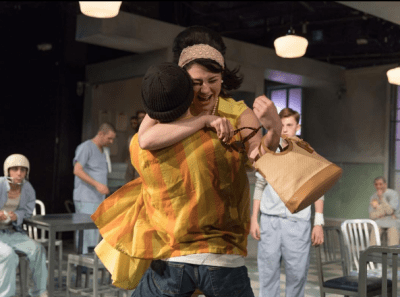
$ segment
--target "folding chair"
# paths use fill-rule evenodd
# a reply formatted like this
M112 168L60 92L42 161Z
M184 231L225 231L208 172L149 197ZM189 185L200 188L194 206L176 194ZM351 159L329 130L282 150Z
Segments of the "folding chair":
M49 239L46 231L44 230L40 230L40 234L38 228L29 226L28 231L29 237L42 244L43 246L48 247L49 243ZM55 242L55 246L58 247L58 280L59 288L63 287L62 286L62 264L63 248L63 244L62 240L56 240ZM36 202L35 208L32 215L34 216L37 215L44 215L46 214L45 207L44 203L40 200L37 199ZM40 211L41 212L37 213L36 208L37 207L38 207Z
M382 278L370 277L365 274L360 274L357 276L353 276L347 275L347 263L343 241L340 227L324 227L324 242L322 245L315 247L316 251L317 269L321 297L325 297L327 292L328 293L338 294L348 296L376 296L382 294ZM323 268L328 265L332 265L335 264L340 264L343 272L343 276L327 280L324 277ZM361 288L359 284L366 287L368 293L363 295L358 292ZM387 283L391 285L391 281Z

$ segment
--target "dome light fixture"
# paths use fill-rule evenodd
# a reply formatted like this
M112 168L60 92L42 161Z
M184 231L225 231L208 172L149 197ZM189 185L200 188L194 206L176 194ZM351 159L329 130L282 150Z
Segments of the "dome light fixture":
M391 69L387 71L387 75L389 83L391 84L400 85L400 67L396 67L396 68Z
M117 16L119 12L120 7L122 3L122 1L79 1L80 8L82 13L90 17L101 18L111 18Z
M299 36L294 34L293 28L290 28L287 35L277 38L274 42L275 49L276 53L279 57L286 58L297 58L301 57L305 55L308 44L308 42L306 38Z

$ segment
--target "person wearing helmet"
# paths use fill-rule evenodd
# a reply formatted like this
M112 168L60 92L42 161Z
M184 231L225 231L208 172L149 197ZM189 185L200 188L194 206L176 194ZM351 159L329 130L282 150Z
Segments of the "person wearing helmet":
M46 290L48 274L46 263L46 253L44 247L39 243L28 237L22 227L23 219L31 217L35 206L35 202L36 198L35 191L30 183L27 179L30 171L30 167L28 159L24 156L20 154L12 154L4 161L4 177L0 177L0 279L0 297L12 296L16 296L16 269L18 265L19 258L15 251L20 251L26 254L29 260L29 266L32 273L34 287L30 289L30 295L43 297L48 296Z

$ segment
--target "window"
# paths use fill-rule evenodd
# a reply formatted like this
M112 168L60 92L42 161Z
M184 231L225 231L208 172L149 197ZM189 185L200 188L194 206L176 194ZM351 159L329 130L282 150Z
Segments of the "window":
M302 124L302 88L297 87L277 86L275 87L267 87L267 95L274 103L277 108L278 113L283 109L288 107L300 113L300 124ZM301 137L302 135L302 128L295 134Z

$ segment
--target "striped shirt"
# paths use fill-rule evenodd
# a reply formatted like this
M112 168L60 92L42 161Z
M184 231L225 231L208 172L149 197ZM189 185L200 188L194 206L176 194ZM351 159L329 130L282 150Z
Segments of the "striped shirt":
M124 186L104 201L92 216L104 239L96 249L99 257L112 274L114 285L130 289L136 287L142 275L149 265L152 259L163 259L193 254L210 253L247 256L247 240L250 224L250 207L249 184L245 168L247 156L234 151L229 151L223 147L215 132L203 129L174 145L160 150L150 151L139 149L137 133L133 138L130 149L132 163L141 177ZM230 120L234 128L237 126L237 120L241 113L247 108L244 103L220 99L218 111ZM236 134L236 139L240 140L240 134Z

